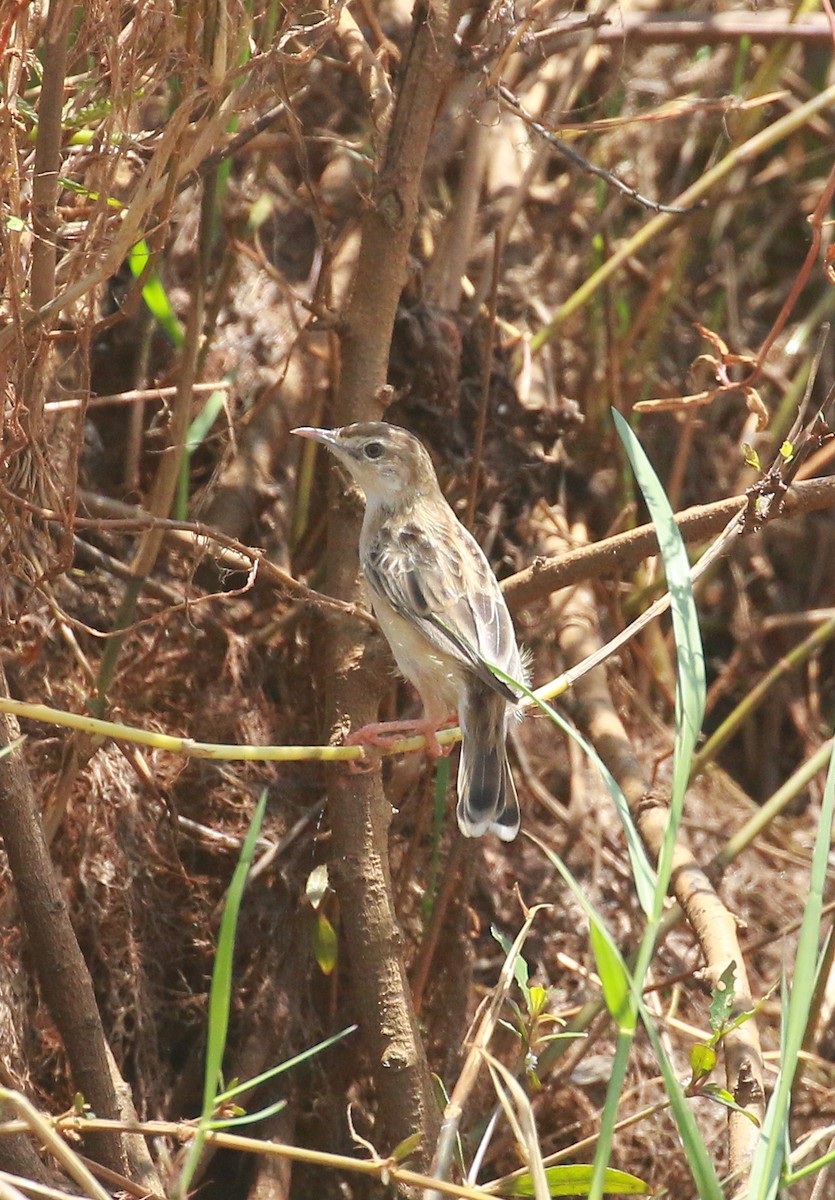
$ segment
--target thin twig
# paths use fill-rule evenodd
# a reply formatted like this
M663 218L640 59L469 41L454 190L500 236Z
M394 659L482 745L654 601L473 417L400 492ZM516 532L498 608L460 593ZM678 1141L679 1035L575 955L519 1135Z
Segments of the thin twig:
M73 523L75 527L116 531L133 532L156 528L168 533L180 543L209 552L227 569L248 573L256 563L258 574L279 589L284 590L317 607L334 610L359 620L376 630L377 624L373 616L360 606L330 597L309 587L269 560L262 550L250 547L212 527L199 522L179 521L154 516L139 506L133 506L80 489L78 496L89 512L125 514L117 516L75 516ZM0 497L49 522L61 522L61 513L30 504L0 486Z
M655 551L657 540L654 526L648 524L554 558L539 558L528 567L501 582L503 590L511 610L518 610L549 595L559 589L584 580L627 570ZM719 532L747 503L747 495L739 495L710 504L692 507L675 516L684 540L698 543ZM835 507L835 478L825 478L796 482L785 496L781 517Z
M686 215L701 207L701 202L685 206L665 205L644 196L613 173L592 163L524 108L520 101L506 85L499 83L497 89L499 97L505 107L515 115L571 162L587 173L599 178L637 203L653 212L680 215Z
M411 1188L432 1187L443 1194L468 1200L493 1200L489 1193L478 1187L470 1187L433 1179L403 1166L393 1159L381 1158L365 1159L249 1137L220 1130L208 1130L205 1134L206 1144L261 1156L271 1156L376 1178L386 1183L395 1182ZM188 1143L197 1135L196 1125L187 1122L149 1121L126 1122L93 1117L64 1116L49 1120L42 1118L48 1129L51 1124L62 1132L86 1135L92 1132L113 1131L155 1137L169 1137L180 1143ZM27 1121L16 1120L0 1123L0 1136L27 1131L30 1127Z
M496 323L500 269L503 246L501 229L497 229L495 236L490 291L487 318L487 332L483 354L480 403L470 470L468 496L464 519L464 524L471 530L474 521L482 463L484 439L486 427L491 385L493 358L496 336Z
M824 14L808 13L796 21L790 8L755 12L720 12L712 14L669 14L650 12L625 12L619 9L616 20L609 20L597 31L596 40L604 44L633 43L670 45L674 44L717 45L748 39L753 43L769 45L786 38L798 44L825 45L833 39ZM574 17L548 29L530 35L525 39L522 49L547 56L574 40L587 25L586 19Z
M56 412L67 411L84 407L86 410L115 405L137 403L156 400L165 400L175 397L177 390L175 386L135 389L113 394L92 396L88 399L76 397L46 402L44 412ZM214 391L228 391L230 387L229 379L207 382L195 383L193 389L194 394L210 393Z

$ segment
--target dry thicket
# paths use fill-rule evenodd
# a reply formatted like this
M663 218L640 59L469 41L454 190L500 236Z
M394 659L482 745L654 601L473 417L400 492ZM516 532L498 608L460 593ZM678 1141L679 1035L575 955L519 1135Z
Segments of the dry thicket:
M5 849L0 918L0 1081L54 1116L82 1097L99 1118L181 1121L201 1112L209 987L223 901L258 794L269 800L238 930L225 1079L248 1079L356 1021L360 1031L244 1098L249 1110L286 1096L284 1109L241 1132L314 1151L383 1158L412 1133L411 1166L431 1167L441 1118L433 1072L450 1092L459 1077L477 1007L495 988L505 953L490 927L512 940L532 905L541 904L522 953L553 1014L589 1036L548 1044L549 1024L530 1020L531 1047L500 1027L490 1049L528 1084L543 1152L562 1151L597 1132L614 1046L583 913L537 841L463 843L453 825L451 800L420 753L392 756L357 774L334 754L209 755L154 735L236 746L339 746L348 727L415 708L362 604L355 557L360 505L313 447L297 445L290 428L383 417L417 432L431 449L447 495L481 540L503 584L539 685L579 662L663 590L656 549L608 413L630 415L694 547L717 537L760 472L778 453L807 391L819 405L835 381L833 341L818 345L835 298L827 268L835 127L830 11L701 3L462 4L364 0L322 8L231 0L137 3L11 0L0 7L0 261L3 400L0 709L8 752L0 761L0 831ZM735 542L697 586L708 673L707 742L689 790L671 888L685 912L657 947L647 1000L682 1078L722 970L736 963L735 1009L763 1000L756 1016L724 1039L716 1076L756 1118L779 1060L779 984L803 910L833 711L831 444L815 430L778 518ZM628 955L643 928L620 821L596 768L542 716L529 717L512 740L525 830L562 857ZM651 858L662 843L670 781L676 652L662 618L560 700L621 784ZM226 1145L207 1149L196 1174L204 1197L366 1196L383 1185L340 1166L245 1154ZM612 1162L678 1197L696 1194L672 1119L662 1108L617 1135ZM175 1195L179 1142L87 1127L83 1154L158 1194ZM831 1123L832 987L825 977L795 1095L793 1138ZM717 1171L747 1172L758 1126L703 1098L690 1100ZM0 1138L0 1169L69 1187L53 1152L21 1128ZM654 1053L637 1038L621 1102L623 1118L664 1097ZM466 1091L461 1133L468 1163L497 1100L484 1065ZM481 1163L483 1181L520 1166L513 1134L500 1122ZM771 800L760 829L721 858L726 842ZM315 907L305 887L317 866L329 864L328 888ZM591 1162L594 1146L569 1151L569 1161Z

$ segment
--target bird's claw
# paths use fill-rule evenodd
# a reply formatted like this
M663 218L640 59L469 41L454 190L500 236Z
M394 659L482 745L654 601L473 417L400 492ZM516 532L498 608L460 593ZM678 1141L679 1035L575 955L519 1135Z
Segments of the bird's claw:
M426 739L425 752L428 757L435 759L449 755L452 746L442 746L437 737L438 726L434 723L424 719L403 721L374 723L366 725L351 733L346 739L345 745L360 745L367 748L390 749L393 742L409 735L421 735ZM368 769L361 759L356 765L358 769Z

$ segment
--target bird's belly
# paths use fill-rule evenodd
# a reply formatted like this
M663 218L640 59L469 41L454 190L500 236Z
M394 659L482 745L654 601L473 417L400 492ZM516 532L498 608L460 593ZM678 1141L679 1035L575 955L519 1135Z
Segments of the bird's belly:
M407 621L401 617L385 602L374 596L371 600L375 615L390 646L399 670L413 685L421 696L427 717L440 720L458 708L459 700L466 686L465 673L453 658L440 652Z

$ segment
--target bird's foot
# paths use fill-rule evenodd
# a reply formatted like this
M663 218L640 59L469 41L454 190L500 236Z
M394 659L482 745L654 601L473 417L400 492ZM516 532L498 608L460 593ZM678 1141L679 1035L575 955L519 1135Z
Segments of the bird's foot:
M393 742L407 735L422 735L426 741L425 752L429 757L435 759L448 755L452 746L442 746L438 740L437 733L440 727L436 722L424 718L422 719L374 723L366 725L351 733L347 738L345 744L377 748L390 748Z

